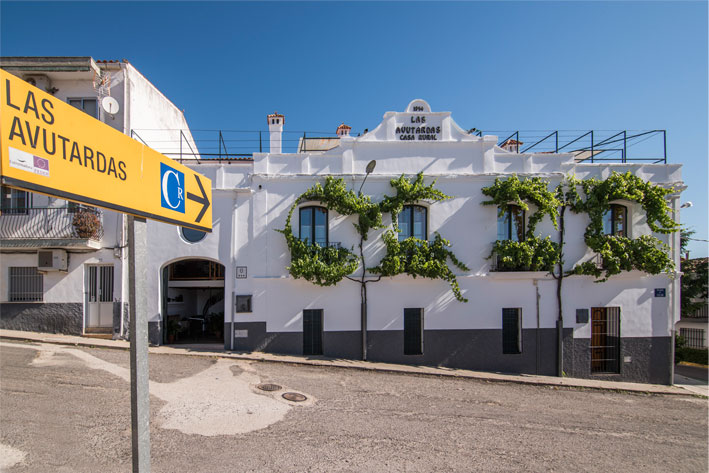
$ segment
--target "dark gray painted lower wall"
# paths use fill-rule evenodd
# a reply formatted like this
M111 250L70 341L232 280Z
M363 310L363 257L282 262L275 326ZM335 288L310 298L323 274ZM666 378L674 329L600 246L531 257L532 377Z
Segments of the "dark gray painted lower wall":
M154 345L162 345L161 321L148 321L148 338L149 344Z
M620 369L618 374L591 374L591 360L590 339L575 339L570 337L565 340L564 371L572 377L660 384L671 384L672 337L643 337L621 338L620 343ZM629 357L628 362L625 357Z
M82 334L83 324L83 303L0 303L0 328L5 329L67 334L78 335Z
M116 339L120 338L120 334L122 311L122 302L113 302L113 338Z
M500 329L480 330L426 330L424 334L424 355L403 355L404 347L403 331L368 331L368 360L404 364L436 366L493 372L537 374L555 376L557 368L557 336L555 328L541 329L524 329L522 333L522 354L502 354L502 333ZM572 377L670 384L670 337L626 338L621 339L621 373L617 375L591 375L590 370L590 339L573 339L573 329L564 329L564 373ZM234 329L244 336L235 336L234 351L258 351L282 354L303 355L303 338L301 332L266 332L266 322L240 322L234 324ZM323 336L323 355L331 358L361 359L361 333L357 331L329 332L324 331ZM229 349L230 343L229 336L230 324L225 324L225 349ZM629 363L622 362L625 356L632 357Z

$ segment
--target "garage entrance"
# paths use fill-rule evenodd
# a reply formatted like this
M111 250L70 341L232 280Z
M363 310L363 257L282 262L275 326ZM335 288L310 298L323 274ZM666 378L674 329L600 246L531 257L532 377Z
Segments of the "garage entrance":
M162 289L163 344L224 343L224 265L210 260L202 259L188 259L175 262L165 267L162 273Z

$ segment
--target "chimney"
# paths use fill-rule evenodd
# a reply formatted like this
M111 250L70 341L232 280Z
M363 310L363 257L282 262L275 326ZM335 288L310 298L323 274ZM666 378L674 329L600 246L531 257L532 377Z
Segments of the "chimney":
M275 113L267 115L267 119L270 133L270 153L274 154L278 154L282 153L282 135L284 123L284 115L278 114L278 112L273 112Z
M523 142L516 140L512 139L508 139L500 145L500 147L508 151L519 153L519 149Z
M337 136L340 137L345 136L349 136L351 128L351 127L342 123L343 124L339 125L336 131Z

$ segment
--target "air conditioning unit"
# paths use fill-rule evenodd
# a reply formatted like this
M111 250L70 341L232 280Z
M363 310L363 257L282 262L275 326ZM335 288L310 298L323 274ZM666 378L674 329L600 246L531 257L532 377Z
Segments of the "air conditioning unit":
M41 74L32 74L30 75L25 75L24 80L32 85L36 86L40 89L51 93L52 85L51 79L47 75Z
M68 263L67 252L64 250L40 250L38 253L38 271L67 271L68 267Z

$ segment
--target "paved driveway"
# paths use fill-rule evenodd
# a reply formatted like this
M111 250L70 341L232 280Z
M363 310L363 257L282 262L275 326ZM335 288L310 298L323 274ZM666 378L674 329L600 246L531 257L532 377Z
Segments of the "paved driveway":
M152 471L161 472L310 471L314 472L449 471L670 471L707 472L707 400L689 397L616 393L329 368L183 356L150 355ZM8 472L130 472L130 391L126 375L130 359L126 351L5 342L0 342L0 456ZM304 394L309 400L294 404L280 397L285 390ZM284 389L268 393L254 388L257 383L276 383Z

